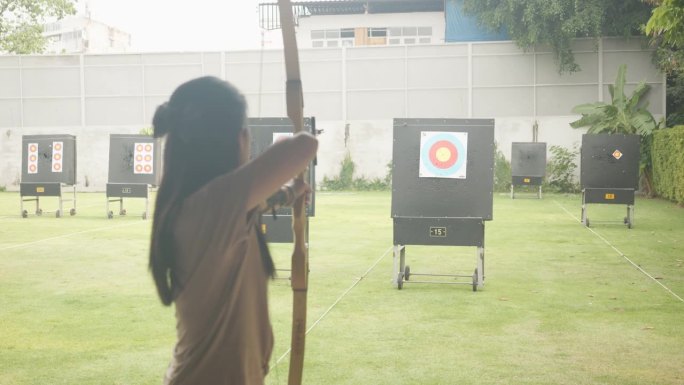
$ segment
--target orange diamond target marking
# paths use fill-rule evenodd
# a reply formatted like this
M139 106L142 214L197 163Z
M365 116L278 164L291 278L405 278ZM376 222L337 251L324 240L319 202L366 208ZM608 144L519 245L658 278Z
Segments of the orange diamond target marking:
M612 155L613 157L618 160L623 156L623 153L617 149L612 153Z
M134 174L154 174L154 147L152 143L135 143L134 146L135 150L134 155L134 161L133 170Z
M446 178L465 179L467 167L467 143L468 133L464 132L431 132L427 131L421 133L419 177Z

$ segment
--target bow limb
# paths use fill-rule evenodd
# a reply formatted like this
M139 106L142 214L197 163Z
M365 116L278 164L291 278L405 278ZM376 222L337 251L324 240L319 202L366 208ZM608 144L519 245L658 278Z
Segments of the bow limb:
M306 326L307 295L308 283L308 255L306 241L306 229L305 196L300 196L293 205L293 223L294 245L292 257L291 276L291 283L293 291L293 313L290 364L288 379L288 385L300 385L302 381L304 358ZM301 80L292 6L290 0L278 0L279 12L283 38L286 73L286 91L287 113L293 124L295 133L299 132L304 130L303 117L303 94ZM303 181L305 175L304 171L295 177Z

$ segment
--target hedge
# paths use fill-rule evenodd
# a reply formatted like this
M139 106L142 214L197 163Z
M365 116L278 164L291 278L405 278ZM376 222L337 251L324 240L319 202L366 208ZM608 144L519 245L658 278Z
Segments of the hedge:
M660 196L674 201L684 206L684 125L666 129L654 131L652 151L653 181L655 192Z

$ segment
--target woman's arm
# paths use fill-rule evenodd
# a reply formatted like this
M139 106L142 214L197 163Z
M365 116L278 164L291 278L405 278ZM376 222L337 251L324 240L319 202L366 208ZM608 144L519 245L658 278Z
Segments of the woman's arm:
M304 170L316 154L318 142L315 137L307 133L298 133L292 137L276 142L260 155L240 168L237 172L249 174L251 181L251 186L246 204L248 211L258 206L267 200L280 187L299 173ZM295 194L299 192L297 196L301 195L301 191L294 191Z

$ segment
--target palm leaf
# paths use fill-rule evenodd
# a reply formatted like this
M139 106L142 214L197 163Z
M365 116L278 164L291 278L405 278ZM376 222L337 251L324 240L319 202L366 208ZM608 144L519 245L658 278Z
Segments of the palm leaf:
M580 114L586 114L601 113L601 110L609 105L603 102L596 102L594 103L588 103L575 106L572 110L573 113Z
M625 101L625 95L624 90L625 82L626 66L627 65L623 64L619 67L615 82L614 90L611 94L613 103L613 105L624 105Z
M633 109L637 107L641 101L642 96L643 96L649 91L651 87L643 81L639 83L628 100L627 106L629 109Z

